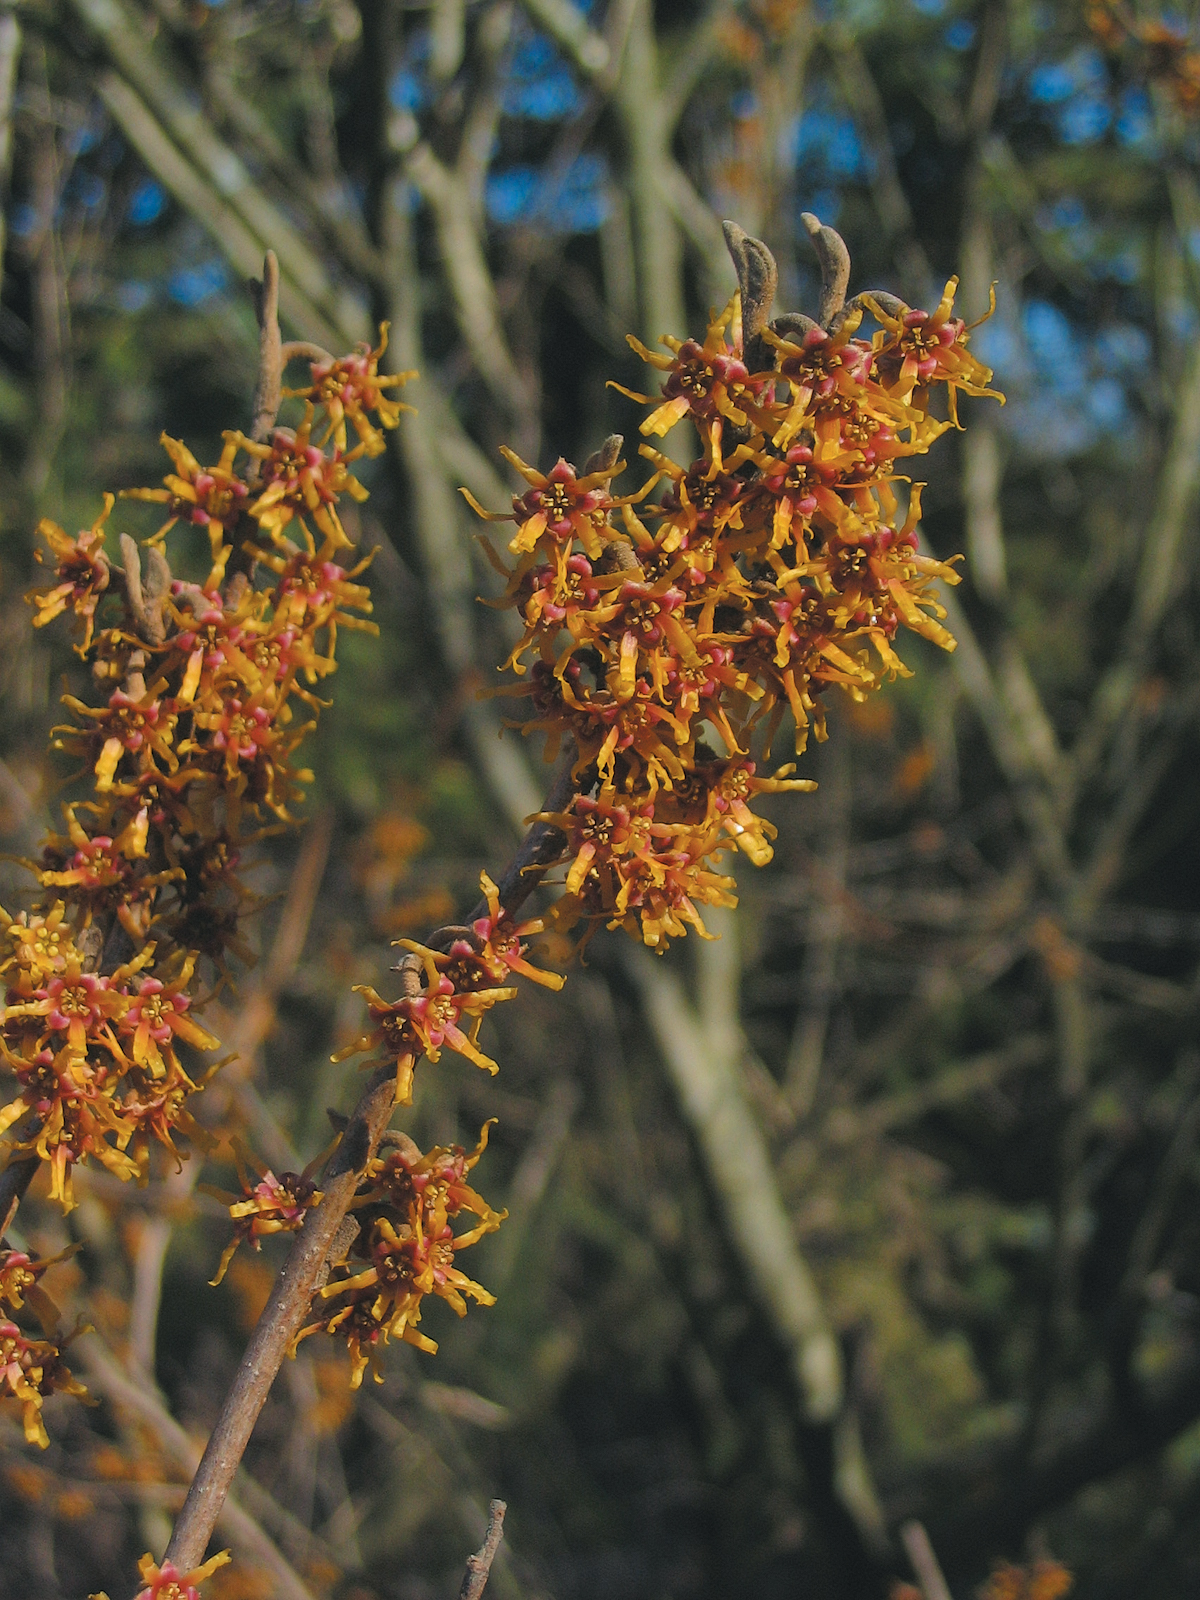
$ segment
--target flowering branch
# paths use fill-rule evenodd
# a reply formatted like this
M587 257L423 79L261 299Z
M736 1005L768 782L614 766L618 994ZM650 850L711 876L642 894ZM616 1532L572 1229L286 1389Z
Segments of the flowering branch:
M279 1365L303 1338L322 1331L347 1340L354 1388L391 1338L436 1351L419 1326L424 1296L438 1295L459 1315L495 1297L460 1271L455 1255L503 1222L468 1180L487 1143L421 1152L404 1133L384 1134L395 1106L411 1103L416 1064L447 1048L494 1074L478 1040L484 1014L516 994L515 976L558 989L564 979L530 964L526 952L543 919L515 920L533 888L558 867L550 921L583 944L605 923L659 952L690 929L709 939L699 908L737 904L722 858L741 851L757 866L771 860L774 826L752 808L760 795L812 788L790 765L759 775L782 717L791 711L797 753L826 730L821 695L837 687L857 700L906 669L892 645L901 626L952 649L931 584L956 574L917 552L918 490L900 518L896 467L956 423L956 393L984 394L990 374L966 351L967 329L952 314L953 280L932 317L880 292L846 301L850 259L837 234L806 217L822 268L820 319L769 315L779 274L765 244L726 226L740 290L700 342L665 338L666 356L630 340L664 382L640 425L654 477L636 494L615 494L622 438L614 434L579 472L561 460L546 474L505 451L528 485L506 512L480 515L517 524L505 557L486 546L525 631L506 664L553 759L566 749L554 785L499 884L482 875L483 898L467 921L402 944L397 1000L365 987L367 1029L334 1059L377 1051L367 1086L322 1173L244 1175L218 1282L238 1245L281 1230L297 1233L200 1461L161 1568L144 1558L149 1588L206 1577L205 1549ZM279 336L279 265L268 252L257 291L261 366L250 435L230 430L219 463L206 468L175 440L163 488L128 492L168 513L144 552L124 533L119 567L104 552L104 514L75 540L44 522L58 584L34 596L39 626L72 611L108 701L97 708L71 696L59 746L83 758L96 799L66 806L67 835L50 839L36 869L43 894L34 915L9 920L9 990L0 1045L19 1092L0 1115L0 1132L21 1122L9 1160L48 1162L54 1196L69 1210L73 1166L98 1160L120 1179L146 1176L151 1143L206 1142L185 1103L211 1074L189 1076L177 1051L218 1046L192 1016L202 964L224 982L246 899L236 871L250 821L288 821L303 775L290 762L304 734L287 702L320 706L309 686L333 671L338 627L366 627L367 591L335 559L350 546L337 511L340 496L366 497L350 468L380 451L403 411L378 367L387 343L340 358ZM827 1424L839 1409L838 1354L800 1263L785 1293L809 1415ZM40 1345L13 1331L30 1375L17 1390L32 1437L41 1435L40 1398L55 1388L81 1392L60 1360L66 1341ZM202 587L175 581L162 545L179 522L206 531L212 568ZM686 419L702 453L687 471L651 444ZM285 363L307 358L311 383L285 390ZM286 398L304 402L296 427L276 422ZM868 309L882 327L871 342L854 337ZM949 418L937 421L928 402L942 386ZM769 1304L778 1286L767 1268L759 1276ZM117 625L101 625L114 598L123 606Z

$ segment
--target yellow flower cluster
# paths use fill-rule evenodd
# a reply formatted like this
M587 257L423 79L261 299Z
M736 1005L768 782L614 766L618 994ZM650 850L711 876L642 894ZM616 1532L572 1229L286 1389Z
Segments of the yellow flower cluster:
M49 1441L41 1414L45 1397L57 1391L86 1399L87 1392L66 1367L62 1353L85 1328L81 1325L65 1338L58 1333L58 1308L38 1283L45 1271L70 1253L69 1249L51 1258L33 1259L24 1251L0 1247L0 1401L12 1400L21 1405L26 1442L47 1448ZM17 1312L30 1311L38 1318L44 1338L32 1337L14 1321Z
M486 1148L489 1128L486 1124L474 1151L468 1155L461 1147L435 1147L424 1155L404 1134L392 1134L384 1151L370 1162L351 1207L359 1227L350 1258L336 1265L317 1298L318 1317L299 1332L296 1342L316 1332L338 1333L348 1341L353 1363L351 1386L357 1388L374 1355L394 1337L434 1354L438 1345L418 1330L423 1297L432 1294L446 1301L460 1317L466 1314L466 1295L483 1305L494 1305L494 1296L455 1266L456 1253L498 1228L508 1212L496 1212L468 1185L467 1176ZM466 1212L475 1218L475 1225L455 1235L450 1223Z
M858 699L906 669L894 648L901 627L953 649L933 583L958 581L953 569L918 550L919 489L900 508L896 462L922 453L957 420L957 394L987 395L990 375L967 350L967 328L953 314L954 280L931 315L879 293L844 305L844 286L824 295L824 326L796 315L766 322L775 266L765 246L732 229L729 241L749 302L737 296L710 325L704 343L666 339L667 356L633 345L666 379L641 428L658 438L686 419L698 435L700 455L686 468L644 443L655 473L640 493L614 496L621 441L615 436L579 471L561 459L547 474L504 452L530 486L505 514L490 513L463 491L481 517L516 522L509 562L484 542L507 587L497 604L517 610L524 630L508 661L534 706L526 728L546 731L548 760L573 740L573 792L564 807L536 818L559 849L560 889L549 915L557 929L620 926L659 951L690 926L707 937L697 906L736 903L721 857L738 848L759 866L771 859L774 828L752 808L757 795L814 787L787 767L759 774L783 716L792 713L797 753L811 730L825 738L821 696L833 685ZM485 873L484 914L415 942L400 939L403 994L393 1001L364 986L369 1026L335 1058L378 1051L396 1070L396 1100L410 1103L416 1062L447 1047L494 1074L498 1067L477 1043L483 1015L515 994L515 974L558 988L563 980L529 964L526 941L545 929L542 918L517 923ZM443 1211L379 1214L360 1238L363 1268L345 1264L321 1293L333 1306L305 1331L340 1330L351 1340L357 1380L377 1342L392 1334L429 1347L414 1329L421 1293L440 1292L462 1312L461 1293L491 1298L450 1269L452 1254L498 1221L471 1198L481 1225L454 1239ZM808 218L834 267L846 251L838 237ZM868 310L879 327L871 340L855 337ZM947 415L939 421L929 402L943 389Z
M508 664L525 682L534 712L525 729L543 729L553 755L561 738L573 736L579 789L566 811L546 817L566 835L564 893L551 912L556 927L618 925L660 951L689 925L705 934L697 904L733 905L733 881L719 870L721 856L740 848L756 865L769 861L774 828L751 808L756 795L810 787L787 767L759 775L783 715L792 714L797 754L826 731L821 697L833 686L858 699L907 669L894 648L901 628L953 649L933 583L958 581L953 568L919 551L920 486L899 504L897 462L923 453L956 420L957 393L989 394L990 374L967 351L967 329L953 314L954 279L933 314L911 310L889 295L861 296L822 326L794 314L744 333L738 296L710 323L704 343L664 339L668 355L629 341L665 378L660 397L630 396L653 407L640 431L658 439L686 420L696 432L700 455L685 469L648 442L640 446L656 473L639 495L614 496L619 438L579 473L563 460L545 474L510 456L531 487L513 503L512 565L488 546L507 584L500 604L517 610L524 630ZM868 310L880 326L870 341L855 336ZM938 421L929 403L938 388L945 390L947 417Z
M0 1027L0 1062L15 1081L15 1092L0 1112L7 1161L36 1155L50 1167L52 1197L70 1208L72 1167L91 1158L122 1179L145 1176L153 1141L175 1152L177 1135L204 1142L186 1103L214 1068L185 1065L181 1050L212 1051L219 1042L195 1018L196 1003L227 978L229 955L247 956L238 928L253 898L239 876L243 853L264 831L288 824L308 774L295 766L295 753L314 726L320 703L313 689L334 670L338 627L369 628L370 599L337 509L340 495L365 496L349 468L384 445L373 418L395 427L400 406L386 391L401 379L378 374L381 347L315 364L299 428L274 427L262 441L229 431L218 463L206 468L181 441L163 438L173 469L160 488L130 491L127 498L162 504L167 519L143 547L122 533L117 554L105 543L113 496L93 526L73 539L51 522L42 522L55 582L32 595L35 627L70 612L81 634L78 651L92 666L94 698L64 697L72 720L56 730L56 746L78 759L92 792L65 805L65 831L49 835L34 869L41 891L31 910L4 919L0 969L8 984ZM168 535L180 525L203 528L211 567L203 584L176 579L165 554ZM347 418L359 440L346 451Z

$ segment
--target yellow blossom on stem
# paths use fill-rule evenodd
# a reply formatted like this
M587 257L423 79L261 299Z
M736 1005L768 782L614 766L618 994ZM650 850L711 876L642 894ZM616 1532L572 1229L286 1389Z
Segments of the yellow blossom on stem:
M318 360L311 363L312 384L306 388L285 390L285 395L311 400L324 408L329 425L320 442L323 447L331 442L343 455L347 448L347 420L354 429L367 456L382 454L387 445L379 429L396 429L401 414L414 409L385 392L390 388L404 385L418 376L413 370L385 375L379 373L379 362L387 348L389 324L385 322L380 326L380 343L375 349L362 342L354 354L331 360ZM372 412L378 420L379 428L371 420Z
M490 1124L485 1124L475 1150L469 1154L460 1147L437 1147L423 1155L406 1135L393 1135L390 1149L370 1162L351 1206L360 1225L349 1260L336 1264L314 1302L317 1318L302 1329L294 1343L320 1331L346 1338L352 1357L351 1387L357 1388L377 1351L395 1337L433 1354L438 1345L418 1330L423 1300L430 1294L445 1301L459 1317L466 1315L468 1297L483 1305L494 1304L494 1296L456 1267L456 1253L498 1228L508 1213L494 1211L465 1180L486 1148ZM450 1223L466 1212L474 1216L475 1225L455 1235Z
M247 1159L240 1143L234 1142L234 1153L243 1197L235 1199L203 1185L206 1192L228 1203L229 1214L235 1225L234 1235L222 1254L217 1272L209 1284L215 1287L222 1282L237 1250L243 1241L249 1240L255 1250L260 1250L262 1237L276 1233L295 1231L302 1225L306 1212L324 1197L312 1178L312 1173L320 1163L320 1157L300 1174L286 1172L277 1177L269 1169L260 1167L257 1181L252 1182L247 1170Z
M181 519L207 530L211 549L212 569L205 588L214 591L221 585L234 544L233 538L239 516L246 506L250 486L232 470L239 447L236 441L228 438L217 465L205 469L185 444L163 433L160 441L175 466L175 472L164 477L162 489L135 489L122 491L122 497L167 505L169 519L157 530L151 542L160 546L176 523Z
M25 1441L45 1449L49 1442L42 1416L44 1399L52 1393L64 1393L81 1399L87 1397L87 1389L73 1377L61 1356L73 1339L89 1329L81 1325L65 1340L31 1339L12 1321L0 1319L0 1403L11 1399L21 1406Z
M51 589L35 591L27 598L38 609L32 625L40 629L69 608L84 624L84 637L77 650L85 655L92 642L96 609L110 582L110 568L103 554L104 525L114 505L114 496L105 495L103 510L91 527L71 540L57 524L44 517L36 529L50 546L59 583ZM41 551L34 554L39 563L45 561Z

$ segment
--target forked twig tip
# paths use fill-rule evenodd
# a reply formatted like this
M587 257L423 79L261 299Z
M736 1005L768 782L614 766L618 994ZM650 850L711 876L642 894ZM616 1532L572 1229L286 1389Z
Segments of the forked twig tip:
M489 1504L488 1523L485 1538L480 1550L467 1558L466 1569L458 1600L479 1600L487 1583L491 1568L502 1538L504 1517L507 1509L506 1502L494 1498Z

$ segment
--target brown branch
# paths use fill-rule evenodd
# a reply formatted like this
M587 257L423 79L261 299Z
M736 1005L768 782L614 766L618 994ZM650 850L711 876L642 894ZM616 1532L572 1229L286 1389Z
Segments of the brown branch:
M248 1559L272 1573L276 1600L313 1600L311 1592L261 1524L268 1520L295 1542L302 1539L312 1553L326 1555L316 1537L293 1521L288 1512L248 1476L243 1475L237 1486L237 1495L230 1494L220 1512L221 1529ZM131 1377L100 1338L94 1335L80 1346L80 1357L90 1388L149 1429L168 1460L183 1473L194 1472L199 1451L189 1434L169 1413L156 1387L141 1374Z
M501 908L512 918L530 896L565 845L565 837L560 829L539 819L532 824L521 845L501 877L498 885ZM542 808L545 813L563 812L580 785L573 772L574 756L572 751L564 759ZM471 914L469 922L488 914L487 901L481 901Z
M364 1169L375 1150L394 1107L394 1070L388 1065L375 1070L321 1181L325 1198L308 1213L242 1359L189 1490L165 1556L183 1570L200 1564L254 1427L285 1354L302 1323L319 1276Z
M244 1354L178 1518L165 1556L184 1571L200 1563L255 1425L285 1354L300 1328L319 1279L334 1252L338 1233L363 1171L378 1146L394 1108L394 1071L390 1063L377 1069L349 1119L321 1180L324 1199L307 1214ZM536 821L500 879L501 903L511 915L522 905L562 847L562 834L550 825ZM569 758L564 764L544 804L547 811L564 808L576 786ZM486 904L472 915L487 915Z
M459 1600L479 1600L485 1588L503 1533L503 1523L507 1507L504 1501L495 1499L490 1502L487 1532L481 1549L467 1558L466 1571L460 1591Z
M918 1520L910 1520L901 1526L900 1537L919 1583L924 1600L952 1600L950 1591L928 1535L923 1525Z
M262 280L251 280L260 332L259 372L254 399L251 437L258 442L264 442L271 433L281 403L282 393L283 350L279 325L279 267L275 252L269 249L264 256Z

